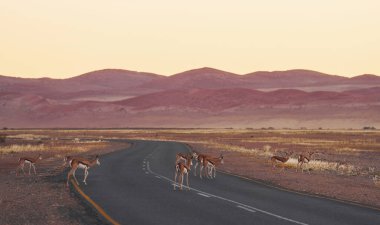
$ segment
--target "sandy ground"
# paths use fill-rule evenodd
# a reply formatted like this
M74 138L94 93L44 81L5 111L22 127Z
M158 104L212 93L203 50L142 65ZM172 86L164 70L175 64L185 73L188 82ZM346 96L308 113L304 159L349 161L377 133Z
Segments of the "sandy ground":
M62 172L68 169L62 166L62 157L54 158L54 154L50 153L50 157L36 164L37 171L37 175L15 176L16 161L21 153L1 155L1 162L2 164L0 172L0 225L37 224L60 224L64 225L71 224L102 224L104 223L86 202L82 201L73 190L71 191L65 187L66 173ZM109 152L127 147L126 144L110 143L100 148L92 148L88 151L79 153L83 156L91 158L94 154L105 154ZM29 153L30 156L36 153ZM91 174L88 180L91 181Z

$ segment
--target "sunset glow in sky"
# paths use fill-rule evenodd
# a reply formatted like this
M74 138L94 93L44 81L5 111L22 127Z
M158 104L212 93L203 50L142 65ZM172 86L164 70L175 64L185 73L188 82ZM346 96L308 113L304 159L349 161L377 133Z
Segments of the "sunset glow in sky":
M58 1L46 0L10 1L0 0L0 74L9 76L66 78L97 69L112 68L127 69L169 75L187 70L206 66L241 74L262 70L310 69L331 74L351 76L367 73L380 75L380 0L374 0L233 0L193 0L189 1L175 0L75 0Z

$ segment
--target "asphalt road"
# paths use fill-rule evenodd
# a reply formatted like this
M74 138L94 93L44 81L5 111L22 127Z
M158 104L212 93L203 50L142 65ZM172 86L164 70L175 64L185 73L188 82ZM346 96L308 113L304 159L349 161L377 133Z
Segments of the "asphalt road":
M133 141L133 146L129 149L116 152L102 157L100 167L91 168L86 187L82 182L80 187L114 219L122 224L144 225L145 224L175 225L198 224L216 225L247 224L308 224L335 225L339 224L372 225L380 224L380 211L336 201L308 196L281 190L252 181L218 172L215 180L203 179L193 176L192 171L189 177L191 191L173 191L175 153L180 152L188 152L187 147L181 143L150 141ZM77 171L77 179L82 178L83 171ZM227 164L228 159L224 159Z

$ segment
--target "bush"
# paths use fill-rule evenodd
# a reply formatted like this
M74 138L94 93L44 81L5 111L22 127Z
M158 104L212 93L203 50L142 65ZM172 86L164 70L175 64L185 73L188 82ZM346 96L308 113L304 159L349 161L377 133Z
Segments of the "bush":
M271 146L269 145L264 145L263 148L264 151L270 151L271 150Z
M7 142L6 141L6 139L7 135L5 134L1 134L0 137L0 144Z
M363 127L363 130L376 130L376 128L372 126L373 127L367 126Z

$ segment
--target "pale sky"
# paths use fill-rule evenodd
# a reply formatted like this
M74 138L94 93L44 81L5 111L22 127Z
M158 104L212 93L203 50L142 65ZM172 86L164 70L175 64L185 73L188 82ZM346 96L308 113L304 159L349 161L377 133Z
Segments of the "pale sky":
M262 70L310 69L332 74L351 76L367 73L380 75L380 0L208 0L70 0L61 1L47 0L0 0L0 74L9 76L66 78L99 69L116 68L158 73L164 75L170 75L187 70L206 66L241 74Z

